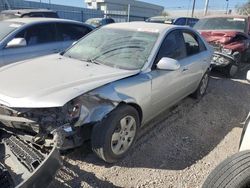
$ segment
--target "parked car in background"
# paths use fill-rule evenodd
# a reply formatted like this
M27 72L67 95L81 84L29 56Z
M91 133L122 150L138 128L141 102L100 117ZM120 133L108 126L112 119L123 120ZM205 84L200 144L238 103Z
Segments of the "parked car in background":
M13 19L2 21L0 23L0 66L6 65L10 63L45 55L61 52L70 46L74 42L81 38L90 32L93 28L92 26L78 22L69 20L58 19L48 18L20 18L18 19Z
M90 18L92 19L88 19L85 23L91 25L96 28L103 26L108 24L115 23L114 19L110 18Z
M195 18L185 17L179 17L173 18L175 17L161 16L155 16L157 17L152 17L147 19L146 22L159 23L171 24L176 25L184 25L182 26L186 25L192 27L197 23L199 19Z
M221 162L210 174L205 181L202 187L203 188L249 188L250 186L250 112L244 124L244 125L241 137L240 142L239 152ZM250 69L247 74L247 79L250 83Z
M219 16L207 17L199 20L199 22L193 27L198 30L205 39L214 47L215 51L212 63L213 67L224 71L227 76L232 77L237 73L239 67L239 63L243 61L247 61L250 56L250 36L249 38L250 30L250 17L246 16L231 15L227 16Z
M0 12L0 21L9 19L18 18L36 17L40 17L55 18L59 18L59 17L56 11L45 9L19 9L17 10L5 10Z
M126 155L133 144L140 128L162 112L190 94L196 98L201 98L205 94L209 79L210 64L213 51L197 32L191 28L170 25L140 22L131 22L106 25L86 36L65 52L14 64L5 68L0 69L0 80L9 80L5 82L0 82L0 121L7 127L11 127L18 131L26 130L26 134L36 135L35 141L42 143L51 134L58 133L58 147L62 150L78 147L86 140L91 139L93 151L103 160L110 163L115 162Z

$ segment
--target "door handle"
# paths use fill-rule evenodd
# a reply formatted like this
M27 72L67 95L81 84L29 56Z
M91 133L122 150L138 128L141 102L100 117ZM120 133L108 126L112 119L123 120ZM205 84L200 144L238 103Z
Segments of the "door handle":
M189 69L185 67L186 68L183 68L182 72L185 72L189 70Z

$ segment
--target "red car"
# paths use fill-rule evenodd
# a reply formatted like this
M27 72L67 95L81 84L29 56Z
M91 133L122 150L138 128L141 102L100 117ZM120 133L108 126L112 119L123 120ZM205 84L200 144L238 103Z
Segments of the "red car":
M224 71L228 77L233 77L237 73L240 62L248 60L250 55L250 35L249 37L250 31L250 17L246 16L232 15L224 15L220 16L206 17L199 20L199 22L193 27L198 30L201 34L213 47L215 51L212 63L213 67Z

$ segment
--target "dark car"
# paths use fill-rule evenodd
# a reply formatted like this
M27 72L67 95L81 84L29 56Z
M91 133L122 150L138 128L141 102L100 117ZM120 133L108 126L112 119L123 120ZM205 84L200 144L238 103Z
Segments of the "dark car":
M219 16L207 17L199 20L199 22L194 26L214 49L215 51L212 63L214 68L222 71L229 77L233 77L237 73L240 62L248 61L250 54L250 36L249 38L250 30L250 17L246 16L234 15L225 15Z
M56 11L45 9L19 9L17 10L6 10L1 12L0 15L0 20L4 20L8 19L17 18L36 17L40 17L55 18L59 18L59 17Z
M146 22L161 23L177 25L187 25L191 27L192 27L200 20L196 18L184 17L178 17L174 18L174 17L157 16L156 17L152 17L147 19Z
M88 19L85 23L91 25L96 28L103 26L108 24L115 23L114 19L110 18L90 18L92 19Z

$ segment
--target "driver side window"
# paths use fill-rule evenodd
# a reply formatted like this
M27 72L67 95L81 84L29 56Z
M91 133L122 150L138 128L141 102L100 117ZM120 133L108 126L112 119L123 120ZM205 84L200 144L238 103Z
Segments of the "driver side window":
M181 32L179 30L175 30L168 34L162 43L162 44L159 50L158 54L156 58L155 64L156 64L164 57L172 58L173 59L180 60L186 57L186 51L185 46Z
M32 26L27 29L24 30L15 36L15 38L23 38L26 40L27 44L27 46L37 45L42 44L54 42L56 42L56 35L55 28L54 24L39 24L41 25L36 25Z

